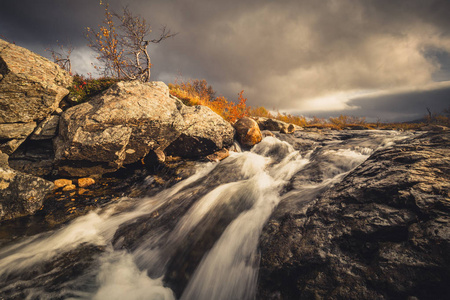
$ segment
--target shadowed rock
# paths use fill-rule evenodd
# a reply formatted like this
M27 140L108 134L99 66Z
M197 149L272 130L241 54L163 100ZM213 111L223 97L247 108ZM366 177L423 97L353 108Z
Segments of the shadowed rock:
M50 182L38 177L18 172L10 168L7 163L8 156L0 151L0 221L7 220L23 216L29 215L34 213L42 206L45 195L52 191L54 185Z
M192 107L183 105L180 112L185 124L185 128L179 137L168 146L165 151L168 155L184 157L185 158L197 158L211 154L221 149L231 146L233 143L235 131L231 125L221 117L206 106L196 106Z
M258 299L407 299L448 299L450 295L450 236L450 139L448 134L428 134L419 137L407 139L399 144L378 151L346 177L343 181L314 201L282 213L276 211L264 230L261 240L261 266Z

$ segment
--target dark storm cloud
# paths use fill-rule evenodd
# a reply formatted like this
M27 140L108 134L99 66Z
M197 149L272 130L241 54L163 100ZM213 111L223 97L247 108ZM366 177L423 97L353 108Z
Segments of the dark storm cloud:
M443 0L437 1L410 0L406 1L370 0L364 1L342 0L307 1L291 0L236 0L222 1L200 0L146 0L120 1L109 1L115 11L128 4L130 9L149 20L156 34L161 23L180 33L173 39L152 47L153 79L172 81L180 75L186 78L205 78L219 93L236 100L238 91L244 89L250 105L263 105L267 108L303 112L355 110L355 105L361 106L360 112L370 106L356 104L350 100L360 92L389 90L400 88L409 92L403 97L391 100L402 104L420 88L433 82L450 80L449 64L450 40L450 1ZM43 49L57 40L64 42L68 39L76 48L74 60L80 73L89 71L92 58L82 34L85 27L94 27L100 22L103 12L98 1L91 0L73 1L64 0L18 1L3 1L0 16L0 33L22 45L42 54ZM383 101L374 101L373 105L383 106Z

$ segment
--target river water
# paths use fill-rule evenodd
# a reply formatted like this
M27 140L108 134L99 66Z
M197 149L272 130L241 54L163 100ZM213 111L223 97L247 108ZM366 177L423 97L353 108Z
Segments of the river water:
M259 260L258 242L265 223L281 202L286 209L301 202L309 202L341 180L347 173L367 159L377 148L386 147L409 135L392 131L340 131L322 134L311 132L297 132L293 135L277 134L277 137L267 137L249 151L231 153L230 157L218 163L199 163L193 176L151 197L137 198L125 197L78 218L59 229L17 239L0 248L0 299L202 299L255 299L257 285Z

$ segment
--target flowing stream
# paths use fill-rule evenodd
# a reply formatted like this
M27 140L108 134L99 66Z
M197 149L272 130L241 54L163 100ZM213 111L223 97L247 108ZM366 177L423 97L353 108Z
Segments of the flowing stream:
M268 137L249 151L231 153L230 157L218 163L199 163L194 175L154 196L145 198L125 198L78 218L59 229L17 239L0 248L0 299L205 299L255 299L259 261L258 241L265 223L282 201L284 209L299 203L313 201L318 195L340 181L347 173L367 159L369 155L379 147L385 147L408 135L390 131L342 131L325 134L297 132L293 135L280 135Z

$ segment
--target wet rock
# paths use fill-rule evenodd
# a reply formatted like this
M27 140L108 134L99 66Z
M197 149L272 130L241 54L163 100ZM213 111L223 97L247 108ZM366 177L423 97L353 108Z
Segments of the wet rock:
M43 119L57 108L63 97L68 94L67 87L71 84L72 78L69 74L54 63L28 50L0 39L0 73L3 77L0 81L0 119L0 123L28 123L36 120Z
M229 152L227 149L223 149L207 156L206 155L206 159L210 161L214 161L217 162L222 160L228 157L229 156Z
M286 127L285 125L280 131L280 133L289 134L290 134L294 133L296 128L295 127L293 124L290 124Z
M441 125L432 124L428 124L428 125L420 127L420 129L418 130L425 131L438 131L436 132L448 131L449 129L448 127Z
M259 117L255 119L258 124L260 129L262 130L277 131L283 133L287 133L291 134L292 133L297 129L295 125L286 123L282 121L274 119L262 117Z
M32 214L41 208L45 196L52 191L54 185L50 182L38 177L18 172L10 168L7 164L7 156L3 153L0 152L0 221L7 220Z
M9 163L10 167L18 171L41 177L49 176L52 172L54 167L54 154L52 142L51 140L32 140L28 139L9 157Z
M246 118L239 119L234 125L235 130L236 128L236 133L237 139L242 146L246 147L250 147L262 141L262 137L261 132L257 122L250 118L244 117Z
M92 178L86 177L88 178L79 178L77 181L79 187L84 188L92 185L95 184L95 180Z
M345 129L350 130L369 130L370 128L369 126L363 125L350 125L345 128Z
M184 121L184 128L180 136L165 149L165 153L172 156L179 156L185 158L196 158L205 156L213 153L221 149L231 146L233 143L235 131L231 125L221 117L209 108L204 106L185 106L183 105L180 110L181 115Z
M69 185L65 185L62 189L63 192L72 191L76 189L76 186L73 184L67 184Z
M408 299L446 299L450 297L450 229L448 225L450 221L450 137L446 134L431 133L402 141L398 144L377 151L366 161L345 177L343 181L315 200L281 211L276 210L264 229L261 239L261 266L257 299Z
M184 124L183 119L178 111L175 101L169 98L168 87L163 82L143 83L134 80L133 82L120 82L114 85L101 95L95 97L90 101L76 106L69 109L62 114L59 128L59 134L55 141L55 157L58 162L58 169L60 173L72 176L88 176L92 174L102 174L118 170L123 165L135 162L146 156L150 150L159 148L164 149L181 134Z
M72 180L66 179L58 179L54 181L55 188L61 188L66 186L71 185L73 184Z
M263 138L266 137L275 137L275 136L271 131L267 130L265 130L261 131L261 133Z

